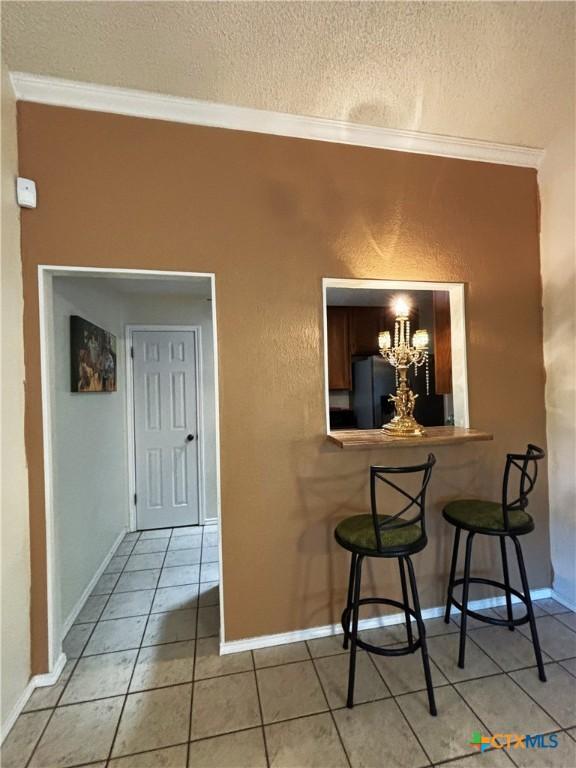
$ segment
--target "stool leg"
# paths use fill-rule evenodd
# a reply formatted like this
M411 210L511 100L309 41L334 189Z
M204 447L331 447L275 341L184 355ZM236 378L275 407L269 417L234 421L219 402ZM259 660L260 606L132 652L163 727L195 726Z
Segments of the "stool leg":
M462 606L460 629L460 639L459 650L458 667L463 669L465 661L465 650L468 600L471 558L472 544L475 533L471 532L467 536L463 587Z
M400 557L398 558L402 590L403 601L405 608L405 618L408 642L409 646L413 646L413 637L411 625L411 617L408 608L409 606L406 580L403 559L404 558Z
M528 581L525 568L523 556L520 544L516 536L512 536L516 551L524 595L528 614L531 632L539 674L539 678L543 683L547 680L544 668L541 651L533 609Z
M450 615L452 602L453 590L455 575L457 564L461 529L456 526L452 557L449 581L447 596L447 601L444 619L445 623L448 624L450 619Z
M511 631L514 631L512 605L510 589L509 571L508 568L506 546L506 540L504 536L500 536L500 543L502 562L504 582L506 589L506 596L507 616L510 623L507 628Z
M412 562L408 555L405 558L407 564L412 594L414 610L416 614L416 618L421 645L422 657L428 696L430 714L436 717L437 713L433 688L427 647L425 626L422 619L416 581Z
M346 609L342 621L344 632L343 648L347 650L350 633L351 612L354 584L354 579L357 556L355 553L351 553L351 560Z
M347 707L352 708L354 704L355 664L356 664L356 650L358 629L359 609L359 605L361 586L361 577L363 557L361 554L357 559L355 570L353 595L352 602L352 629L350 635L351 644L350 645L349 674L347 703Z

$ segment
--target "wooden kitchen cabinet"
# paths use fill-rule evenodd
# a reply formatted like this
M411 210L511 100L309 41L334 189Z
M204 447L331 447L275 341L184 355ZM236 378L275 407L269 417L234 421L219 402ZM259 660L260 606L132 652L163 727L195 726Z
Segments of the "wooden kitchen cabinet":
M350 333L350 322L349 307L327 307L327 314L328 368L330 390L352 390Z
M448 291L435 291L433 295L434 328L435 374L435 394L452 394L452 365L451 332L450 298Z
M380 332L386 330L390 331L393 339L395 316L392 307L349 307L350 317L350 343L352 356L366 356L379 354L378 339ZM418 308L412 307L410 311L411 335L418 327L419 315Z
M380 331L390 330L393 336L395 316L391 307L327 307L328 364L329 368L329 390L352 390L352 358L379 355L378 338ZM410 317L412 334L418 327L418 308L412 308Z
M350 319L350 339L351 355L371 355L378 354L378 336L380 331L384 330L383 326L383 310L379 307L349 307Z

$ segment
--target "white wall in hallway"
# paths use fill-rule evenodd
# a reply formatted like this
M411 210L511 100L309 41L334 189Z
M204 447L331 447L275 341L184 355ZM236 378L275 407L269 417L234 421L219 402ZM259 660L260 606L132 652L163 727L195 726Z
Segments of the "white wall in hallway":
M18 173L16 115L16 103L6 68L2 61L2 99L1 112L2 146L1 164L2 228L1 291L2 345L1 392L2 445L1 540L1 688L0 707L2 719L2 738L15 713L31 674L30 641L30 572L28 482L24 437L24 374L22 270L20 248L20 211L15 198L15 179Z
M541 197L541 255L544 315L544 356L546 371L546 398L551 552L554 575L553 588L566 600L576 606L576 481L574 468L576 464L576 356L574 342L576 335L576 232L575 227L576 195L575 191L576 167L576 142L574 132L574 107L572 115L547 149L539 174Z
M103 282L82 278L55 277L54 281L53 424L54 499L56 564L62 626L68 618L122 530L127 528L129 519L127 456L126 448L124 331L121 300L116 293L109 290ZM118 387L115 393L71 393L70 388L70 315L78 315L116 335Z
M217 519L217 484L216 467L217 463L216 442L216 410L214 384L214 356L212 322L212 303L205 299L194 299L181 295L166 295L161 293L141 295L127 294L123 295L125 323L129 325L145 324L172 325L199 325L202 330L202 346L204 437L205 454L204 473L207 519Z

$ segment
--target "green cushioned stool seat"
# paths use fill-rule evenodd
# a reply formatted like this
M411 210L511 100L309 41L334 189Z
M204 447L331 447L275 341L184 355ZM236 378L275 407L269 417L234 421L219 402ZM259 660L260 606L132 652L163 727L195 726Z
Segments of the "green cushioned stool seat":
M476 499L461 499L445 504L442 517L455 528L444 622L449 624L452 605L460 611L460 632L458 656L458 669L465 669L466 637L469 616L483 623L499 626L506 626L511 631L522 624L529 623L531 636L539 678L543 683L547 680L530 593L530 589L520 541L521 536L534 530L534 520L526 510L538 475L538 464L545 456L544 450L533 444L528 444L525 453L507 453L504 470L500 502ZM490 578L488 574L473 576L471 570L473 544L477 536L498 539L502 568L502 581ZM498 618L470 610L470 585L482 585L504 592L506 604L506 618ZM515 550L522 590L511 587L508 563L508 541ZM456 579L461 535L464 530L466 537L463 577ZM520 600L526 609L526 614L518 616L513 613L512 600ZM460 599L454 598L454 588L462 586Z
M432 716L437 714L426 640L426 630L422 617L415 574L411 556L422 550L427 544L425 521L426 492L436 458L430 453L426 462L418 465L398 467L370 466L370 514L356 514L340 521L333 532L337 543L350 552L350 569L346 605L342 615L343 649L350 647L348 680L347 707L353 708L357 649L380 656L400 656L421 652L429 709ZM366 606L399 610L404 612L407 643L391 648L372 644L358 637L360 607ZM367 558L397 559L402 591L402 600L375 595L371 588L369 596L361 597L363 564ZM379 496L385 505L379 509L378 502ZM386 489L386 497L379 493L379 489ZM412 621L417 632L416 638L413 632ZM408 595L408 580L412 599Z
M335 535L342 545L355 549L366 551L373 551L375 555L379 555L377 544L373 516L369 514L350 516L340 522L335 530ZM407 547L415 544L421 540L426 543L419 523L393 529L383 529L380 534L382 547L395 550L402 547ZM379 525L391 519L390 515L377 515ZM401 523L403 518L399 518L394 522Z
M500 531L506 532L502 505L496 502L481 500L464 499L451 502L444 507L443 514L444 518L453 524L469 530L479 531L483 530L496 532ZM534 528L532 517L525 510L508 510L509 532L527 532Z

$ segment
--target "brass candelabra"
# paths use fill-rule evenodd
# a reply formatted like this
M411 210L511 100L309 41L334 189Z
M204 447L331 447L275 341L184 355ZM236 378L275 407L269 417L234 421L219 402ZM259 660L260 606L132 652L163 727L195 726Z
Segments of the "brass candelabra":
M396 369L396 395L390 395L389 399L395 405L395 415L389 423L383 425L382 429L388 434L398 437L424 436L425 431L413 416L415 401L418 396L414 394L408 385L408 369L413 365L416 375L419 368L424 365L426 370L426 389L428 395L429 387L428 350L429 339L427 330L416 330L410 341L409 305L405 299L399 298L394 302L395 321L393 345L390 331L381 331L378 341L380 353L385 360Z

